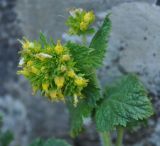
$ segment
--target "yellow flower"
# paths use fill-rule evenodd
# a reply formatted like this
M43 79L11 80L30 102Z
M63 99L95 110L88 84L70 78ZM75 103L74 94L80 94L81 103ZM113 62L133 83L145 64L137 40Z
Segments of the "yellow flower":
M51 90L53 91L50 91L49 95L51 99L51 100L55 101L59 101L58 100L64 101L64 95L60 92L62 91Z
M58 40L57 44L54 49L57 54L62 54L62 53L64 50L62 45L61 44L60 40Z
M54 50L50 47L47 48L47 53L52 53L52 50Z
M28 61L27 64L27 66L32 66L33 65L33 61Z
M39 71L36 67L32 66L31 68L31 72L35 74L38 74L39 72Z
M85 31L86 31L88 27L88 23L87 23L83 21L80 23L80 30Z
M27 39L24 39L23 43L22 41L22 48L24 49L33 48L34 47L34 43L33 42L29 42Z
M57 98L62 101L66 100L64 99L64 95L60 92L57 93Z
M54 82L55 80L55 84L56 84L58 88L62 88L64 84L64 77L55 77Z
M93 12L94 11L89 11L91 12L87 12L84 16L84 22L89 23L89 24L93 22L94 22L95 18L95 16Z
M74 94L74 98L73 105L76 107L78 103L78 99L77 94Z
M57 92L54 90L52 92L51 90L49 94L51 99L52 100L56 100L57 96Z
M69 61L70 59L70 55L66 54L62 56L61 60L64 61Z
M48 91L49 85L49 83L42 83L42 88L44 91Z
M23 70L17 71L17 74L20 74L25 76L29 76L30 75L29 71L25 68Z
M67 75L72 78L74 78L76 75L74 71L72 70L71 70L67 72Z
M87 86L88 80L85 79L81 77L77 77L75 80L75 84L78 86L84 87Z

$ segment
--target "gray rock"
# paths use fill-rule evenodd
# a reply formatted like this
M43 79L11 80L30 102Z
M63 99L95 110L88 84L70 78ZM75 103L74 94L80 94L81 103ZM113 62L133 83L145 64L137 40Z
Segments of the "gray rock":
M72 0L60 0L62 1L56 0L28 0L18 0L16 9L18 14L21 21L21 26L25 36L29 37L29 38L33 39L37 38L39 31L41 31L45 33L49 36L53 36L55 40L56 39L61 38L62 33L67 30L66 29L65 24L64 24L68 15L68 12L70 8L76 7L80 7L88 9L92 9L96 11L105 11L105 10L122 3L127 2L135 2L133 1L146 2L151 4L155 3L155 0L91 0L93 1L87 0L76 0L78 1Z
M23 144L25 146L28 144L29 135L31 131L30 130L30 124L27 117L27 112L25 107L23 103L18 100L14 100L12 96L6 95L8 96L0 97L0 113L2 114L3 120L3 125L2 130L4 131L9 130L14 133L14 138L15 138L13 143L11 144L15 145L19 145Z
M48 138L54 137L63 138L71 142L71 139L69 135L69 130L70 130L69 126L69 122L68 113L63 103L58 103L58 104L50 102L47 98L43 97L42 98L40 94L32 96L32 91L29 84L28 83L24 78L20 76L18 84L12 81L9 82L5 84L5 88L7 88L9 93L13 95L14 96L13 98L22 102L25 106L27 114L28 119L30 123L30 129L32 129L32 130L29 134L29 138L28 143L29 143L37 137Z
M4 87L3 84L8 80L12 79L12 80L16 78L16 73L18 58L19 42L16 40L21 37L21 31L18 24L17 14L15 13L15 9L14 9L16 2L16 0L0 0L0 41L0 80L1 84L0 93L4 95L7 91Z
M134 73L138 74L140 78L148 89L152 93L157 96L160 95L160 65L159 61L160 55L160 39L158 34L160 33L160 20L158 19L160 12L160 8L146 3L136 3L128 4L126 3L114 8L110 11L112 12L111 17L113 28L112 26L112 31L110 39L109 44L108 52L106 56L105 65L100 72L100 76L103 85L105 82L109 82L123 74L130 73ZM103 16L99 14L99 17Z

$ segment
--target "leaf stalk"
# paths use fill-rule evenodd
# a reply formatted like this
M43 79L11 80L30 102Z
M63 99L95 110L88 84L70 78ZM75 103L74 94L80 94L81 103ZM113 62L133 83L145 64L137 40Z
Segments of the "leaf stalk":
M117 130L117 136L116 145L114 146L122 146L123 138L124 132L124 128L122 127L118 127Z
M112 146L111 135L110 137L110 132L103 132L102 134L101 132L101 137L102 145L105 146Z

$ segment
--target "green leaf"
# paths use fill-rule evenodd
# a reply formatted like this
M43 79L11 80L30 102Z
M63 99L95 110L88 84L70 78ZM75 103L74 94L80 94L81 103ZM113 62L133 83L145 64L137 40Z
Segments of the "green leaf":
M11 142L12 142L14 138L13 134L9 131L7 131L3 133L0 133L0 146L9 146Z
M47 39L45 35L41 32L39 34L39 40L42 46L45 47L48 45Z
M49 140L45 141L42 139L37 139L30 145L28 146L70 146L67 142L63 140L57 139L51 138L53 139L47 139Z
M142 84L135 75L129 75L124 77L113 85L109 87L107 87L105 93L104 92L105 98L97 109L96 116L96 121L97 129L100 131L109 131L116 127L117 126L122 126L126 127L128 123L132 122L135 120L141 120L149 118L153 113L153 109L150 101L148 97L147 98L147 93L143 85Z
M79 45L75 43L70 42L66 42L68 43L65 45L69 50L70 48L70 54L71 52L72 56L74 59L76 63L76 65L78 68L82 68L82 69L91 67L95 67L92 65L94 64L94 60L92 60L91 56L90 58L91 52L94 50L89 48L88 47Z
M68 108L70 113L71 129L71 136L75 137L76 136L81 132L83 131L83 119L90 116L92 109L84 100L81 100L78 104L76 108L73 104L74 103L68 103Z
M100 89L96 74L96 72L95 72L90 69L91 70L86 71L86 75L87 73L88 75L87 79L89 79L89 83L88 83L87 87L84 88L82 92L85 96L87 98L83 100L86 100L87 103L92 106L96 106L96 102L103 97L102 96L100 93Z
M99 30L97 31L91 42L89 47L92 48L94 48L94 50L91 55L92 56L90 56L93 61L94 59L94 65L96 68L101 66L103 62L103 60L105 56L107 45L108 42L111 29L111 22L109 18L109 16L108 14L105 18L103 23Z
M45 141L39 138L38 138L32 142L29 146L44 146Z
M70 111L71 125L71 134L73 137L78 135L79 133L83 131L83 122L84 118L91 116L93 111L96 106L96 102L101 98L100 91L98 84L96 81L96 74L93 73L88 77L89 81L88 86L85 88L84 89L82 92L84 95L85 96L84 99L80 100L77 106L78 107L74 107L73 103L69 103L68 105L69 113ZM90 72L92 72L91 69Z

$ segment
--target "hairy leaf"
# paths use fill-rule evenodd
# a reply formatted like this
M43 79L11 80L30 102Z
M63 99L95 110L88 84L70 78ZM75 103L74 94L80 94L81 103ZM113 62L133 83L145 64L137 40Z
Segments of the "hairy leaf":
M71 121L71 135L73 136L77 136L83 129L83 119L90 116L92 114L93 110L96 106L96 102L101 98L100 91L98 84L96 81L96 77L94 73L92 73L89 77L89 82L87 87L85 88L84 89L82 93L83 93L85 97L78 103L77 107L74 107L73 104L69 104L68 108L69 108L70 115ZM91 69L90 72L92 72Z
M66 47L70 49L70 53L71 53L73 57L76 62L76 66L80 68L84 68L82 69L90 67L94 67L93 64L94 64L94 60L90 57L91 53L93 50L94 49L87 48L89 47L79 45L75 43L69 42L66 44Z
M87 117L91 114L92 108L88 105L89 104L85 102L82 100L78 103L77 107L74 107L72 103L70 103L68 104L68 108L70 113L71 127L71 136L75 137L76 136L81 132L83 131L83 119Z
M97 109L96 117L96 121L97 129L100 131L107 131L112 130L115 126L119 126L120 125L126 127L127 124L135 120L141 120L145 119L149 117L153 114L153 111L151 103L148 97L145 89L142 84L135 75L130 75L123 77L120 81L111 86L106 88L104 102L103 100L101 104Z
M90 58L93 60L94 60L94 67L96 67L96 68L101 66L105 55L108 41L111 29L111 22L109 18L109 15L107 15L102 25L93 38L91 42L89 47L92 48L94 48L94 50L91 54Z

